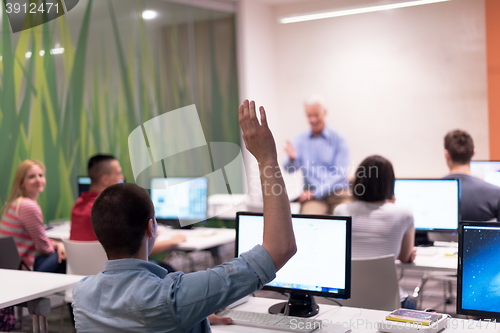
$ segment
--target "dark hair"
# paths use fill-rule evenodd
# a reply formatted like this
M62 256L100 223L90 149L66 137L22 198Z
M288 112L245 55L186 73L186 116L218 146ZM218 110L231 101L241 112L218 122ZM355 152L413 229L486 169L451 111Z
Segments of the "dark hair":
M93 184L97 183L102 175L110 173L110 167L109 162L117 159L112 155L99 154L90 158L88 162L88 176L90 177Z
M395 177L393 167L390 161L379 155L373 155L364 159L358 167L356 171L354 184L353 187L353 197L362 201L372 202L392 199L394 192Z
M129 183L111 185L100 193L93 205L91 215L92 223L94 231L98 239L103 246L109 258L128 257L136 255L140 248L143 236L147 227L148 221L154 218L154 206L147 191L135 184Z
M449 152L450 157L453 162L461 164L468 164L471 160L474 153L474 145L472 137L466 131L456 129L447 133L444 139L444 145L445 149Z

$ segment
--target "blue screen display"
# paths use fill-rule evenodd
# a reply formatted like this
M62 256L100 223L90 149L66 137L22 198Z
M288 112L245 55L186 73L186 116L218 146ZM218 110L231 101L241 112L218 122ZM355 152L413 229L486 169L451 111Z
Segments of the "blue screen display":
M464 226L463 237L462 278L462 308L470 310L494 312L500 312L500 227L472 226Z

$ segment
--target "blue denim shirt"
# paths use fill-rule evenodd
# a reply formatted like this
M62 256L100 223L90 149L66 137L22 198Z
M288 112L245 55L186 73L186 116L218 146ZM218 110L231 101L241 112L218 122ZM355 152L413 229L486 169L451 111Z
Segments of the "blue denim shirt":
M288 172L302 171L304 178L304 190L311 190L317 199L321 199L340 190L348 188L347 176L349 164L349 151L345 139L332 129L325 127L320 136L314 137L311 130L301 134L292 142L297 154L297 159L292 163L288 156L284 164L285 170Z
M75 287L73 293L73 311L75 316L76 328L79 333L92 332L211 332L207 316L241 298L259 289L275 277L276 270L273 262L267 251L262 246L258 245L232 261L207 270L186 274L179 272L170 273L155 264L138 259L127 259L111 260L106 263L105 270L96 275L84 278Z

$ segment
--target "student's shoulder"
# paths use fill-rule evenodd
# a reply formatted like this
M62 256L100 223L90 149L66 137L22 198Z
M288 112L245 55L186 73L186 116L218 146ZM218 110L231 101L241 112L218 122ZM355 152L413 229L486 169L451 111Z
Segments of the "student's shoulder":
M29 198L19 198L18 200L21 202L18 202L19 206L19 209L25 211L30 211L41 212L41 209L37 202Z
M396 204L392 203L385 203L382 207L383 210L391 214L398 215L402 217L409 217L413 218L413 214L412 213L408 208L397 206Z
M333 215L337 215L339 216L346 215L350 215L348 214L351 210L352 206L354 203L352 202L350 203L342 203L335 207L334 212L333 210Z
M36 201L26 197L22 197L24 198L19 198L21 208L22 207L39 207L38 203Z
M97 275L90 275L84 277L79 281L75 284L73 293L75 293L82 288L84 290L89 287L88 286L96 284L94 283L96 276Z
M462 190L486 191L490 194L496 194L494 195L500 194L500 187L487 182L479 178L472 175L460 174L450 174L442 179L461 179Z

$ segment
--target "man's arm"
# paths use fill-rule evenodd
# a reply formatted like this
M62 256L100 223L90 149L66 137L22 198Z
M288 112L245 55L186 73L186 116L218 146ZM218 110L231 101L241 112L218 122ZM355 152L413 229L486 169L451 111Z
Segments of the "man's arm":
M263 197L264 211L264 233L262 246L266 249L272 259L277 270L283 267L286 262L296 253L296 245L291 220L290 206L288 197L277 159L276 145L272 134L268 126L266 115L264 108L260 107L261 124L257 119L255 107L255 102L250 102L246 99L239 108L239 121L241 128L244 141L247 148L255 157L259 163L259 167Z
M246 99L239 109L239 120L246 147L257 159L260 169L264 202L264 236L263 245L256 245L252 250L243 253L236 259L213 268L183 275L179 272L168 274L165 280L168 288L162 289L166 299L170 298L175 310L175 316L178 320L177 324L180 329L186 330L192 327L192 322L198 322L212 313L261 288L275 277L275 272L282 267L296 251L295 240L292 227L289 202L278 164L275 142L267 124L264 108L260 108L261 124L257 119L254 102L250 103ZM211 319L228 323L227 319L220 319L212 317Z

